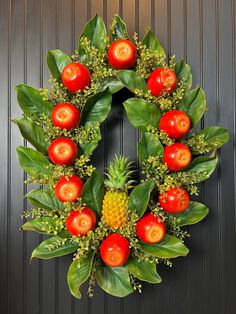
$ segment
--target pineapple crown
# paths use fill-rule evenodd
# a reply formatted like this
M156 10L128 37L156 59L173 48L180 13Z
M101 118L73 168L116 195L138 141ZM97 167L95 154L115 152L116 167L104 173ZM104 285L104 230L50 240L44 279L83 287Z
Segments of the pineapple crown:
M136 181L132 180L129 180L134 170L131 170L133 164L132 162L128 162L128 158L123 156L119 156L115 155L115 158L113 162L110 162L107 168L107 174L106 174L108 179L104 181L106 186L107 187L111 189L128 189L129 186L134 182Z

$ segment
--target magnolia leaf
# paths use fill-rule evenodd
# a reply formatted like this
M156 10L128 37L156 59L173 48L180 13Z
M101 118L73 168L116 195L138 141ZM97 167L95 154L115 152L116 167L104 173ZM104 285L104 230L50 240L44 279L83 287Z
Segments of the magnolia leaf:
M128 33L127 30L126 25L119 15L116 14L112 22L111 31L111 37L113 41L120 39L129 39Z
M99 142L100 141L102 137L101 136L100 128L98 128L92 138L87 142L83 143L79 145L81 149L79 152L80 153L84 155L90 156L97 147Z
M148 101L141 99L134 98L130 98L123 103L127 113L128 118L131 123L135 127L139 129L144 132L147 131L147 127L152 126L156 128L159 124L159 122L161 115L160 110L153 104L148 102Z
M108 87L106 90L98 92L98 93L94 95L89 98L88 99L81 114L81 125L90 125L91 123L95 123L99 122L99 123L103 122L106 118L111 109L112 95Z
M76 251L79 245L70 241L64 240L66 241L62 242L62 238L58 236L54 236L44 241L37 247L33 250L31 257L31 259L36 258L45 259L49 259L57 257L66 255L72 253Z
M50 50L47 52L47 56L46 58L48 67L52 75L57 81L61 81L61 74L63 70L66 65L72 62L71 58L66 54L60 50L56 50L58 49L54 50Z
M138 215L138 219L143 216L147 208L148 202L149 204L150 195L154 187L154 181L150 180L135 186L135 187L132 191L129 197L128 206L129 209L134 212Z
M29 142L40 152L45 155L47 155L48 148L50 143L47 136L42 127L41 127L35 122L29 118L18 118L13 120L18 126L21 133L24 138Z
M102 90L104 90L108 88L109 88L111 93L113 94L117 92L123 88L124 86L122 82L115 76L110 76L112 77L107 77L101 82L102 88Z
M138 144L138 156L141 162L145 162L150 156L162 156L163 154L163 147L160 141L157 139L155 137L152 133L144 132L143 131L141 139Z
M184 111L189 117L191 121L191 126L194 127L201 119L205 112L206 108L206 101L204 91L199 87L197 88L187 92L184 97L177 106L178 109Z
M184 172L186 172L189 174L194 173L200 175L195 179L194 183L198 183L209 178L217 166L218 158L217 156L212 157L202 156L194 159L190 165L185 169L184 168Z
M80 290L79 290L82 284L88 279L91 272L93 260L95 252L91 251L90 253L84 256L83 256L79 259L76 258L71 264L68 272L67 279L68 284L71 294L77 298L81 299L81 294Z
M141 77L138 77L134 71L130 70L118 70L116 74L124 86L125 86L132 92L136 92L134 91L138 89L141 90L145 92L148 90L147 87L147 85L145 79Z
M216 126L212 126L204 129L194 134L194 136L189 139L188 138L187 144L192 142L193 141L193 139L196 144L200 141L199 140L204 142L204 151L205 153L216 149L228 142L229 138L229 134L227 130L227 129L220 127ZM194 152L198 155L198 150L196 146L196 153L194 150L194 143L192 148L191 146L191 150L193 154Z
M51 163L46 159L44 155L37 151L31 148L27 147L19 146L18 148L17 146L17 151L20 165L24 170L28 174L33 177L40 177L45 174L46 175L50 175L50 171L49 167Z
M97 48L100 52L104 52L106 47L106 28L103 20L100 16L96 15L95 17L88 21L88 22L85 26L80 38L78 45L79 55L81 60L83 61L87 59L89 57L87 53L83 44L83 38L85 37L90 41L90 45Z
M177 78L177 80L178 82L183 81L184 83L184 88L186 91L191 89L192 83L192 75L191 70L189 65L187 64L181 59L181 60L176 63L175 66L175 71Z
M131 287L130 280L128 270L126 266L116 267L109 267L105 265L101 265L96 271L95 275L98 283L101 288L106 292L114 296L119 297L124 297L128 295L133 292L132 285Z
M187 255L189 251L187 247L177 238L173 236L166 234L164 238L161 242L154 244L148 244L140 243L141 250L156 257L161 258L175 258L181 256L185 256Z
M24 84L21 84L16 86L17 95L17 99L20 106L25 115L32 118L34 120L39 121L42 116L46 114L50 117L51 116L51 112L53 108L53 104L50 102L44 99L44 97L39 93L41 92L29 86Z
M91 176L84 185L83 187L82 194L82 201L90 208L91 208L99 217L101 212L102 206L102 202L104 194L104 180L103 176L99 173L95 171L94 171Z
M156 51L159 55L164 55L165 57L165 52L164 48L163 48L158 40L154 34L151 30L148 30L144 36L142 43L149 49Z
M36 218L32 220L28 221L24 224L22 225L20 229L26 231L34 231L40 233L52 235L54 235L55 230L56 226L55 221L52 217L39 217L41 218Z
M43 189L33 189L35 190L31 190L27 195L26 193L25 197L31 204L37 208L40 208L48 210L63 210L64 208L64 204L58 200L53 192L49 190Z
M128 269L129 272L134 276L143 281L146 281L150 283L159 283L162 281L160 276L159 275L156 271L156 265L153 263L152 263L145 261L140 260L136 257L135 257L129 261L127 265Z
M175 217L179 219L177 223L178 226L182 226L195 224L199 222L203 219L205 218L209 211L209 209L203 204L197 202L191 201L189 204L188 208L183 212L179 214L175 214Z

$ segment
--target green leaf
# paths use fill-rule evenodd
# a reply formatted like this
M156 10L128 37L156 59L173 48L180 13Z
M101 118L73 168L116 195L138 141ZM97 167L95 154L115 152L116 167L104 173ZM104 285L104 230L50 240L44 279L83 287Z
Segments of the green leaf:
M158 40L154 34L151 30L148 30L144 36L142 43L149 49L156 51L158 54L163 55L165 56L165 52L164 48L163 48Z
M56 50L49 50L47 53L47 64L50 71L52 75L57 81L61 81L61 74L63 70L66 65L72 62L71 58L66 54L60 50Z
M42 127L39 126L39 125L29 118L18 118L13 120L18 126L21 133L24 138L29 142L40 152L45 155L47 155L48 148L50 143L47 136Z
M202 156L201 157L195 158L192 162L184 171L184 172L191 173L195 173L200 174L201 172L201 177L199 174L199 180L195 180L194 183L198 183L209 178L217 166L218 158L217 156L212 157Z
M145 162L150 156L158 156L158 155L162 156L163 154L163 147L160 141L156 139L154 135L152 133L144 132L143 131L141 139L138 144L138 155L141 162Z
M94 171L91 176L86 182L83 187L82 194L82 201L90 208L91 208L99 217L101 212L102 206L102 202L104 194L104 180L103 176L99 173L95 171Z
M143 281L146 281L150 283L159 283L162 281L160 276L159 275L156 271L156 265L153 263L148 262L139 260L137 257L135 257L129 261L127 265L128 269L129 272L134 276Z
M117 92L123 88L124 86L122 82L115 76L111 76L113 77L106 77L101 84L102 84L102 90L106 90L104 89L109 88L112 94L113 94Z
M150 254L159 258L175 258L181 256L185 256L187 255L189 251L187 247L177 238L173 236L166 234L164 238L161 242L154 244L148 244L140 243L141 250L145 252L146 253Z
M17 95L17 99L20 106L25 115L30 117L34 120L39 121L41 117L45 114L49 116L51 116L51 112L53 108L53 104L43 98L39 91L31 87L24 84L21 84L16 86Z
M54 236L44 241L37 247L33 250L31 257L31 259L36 258L45 259L49 259L57 257L66 255L72 253L76 251L78 247L78 243L69 242L65 240L65 244L61 244L62 238L58 236Z
M56 227L55 220L51 217L39 217L41 218L36 218L32 220L28 221L24 224L22 225L20 229L26 231L34 231L39 233L48 234L50 235L53 234Z
M182 100L180 104L178 104L178 109L184 111L189 117L190 118L192 127L194 127L201 119L205 112L206 108L206 101L204 91L199 87L197 88L187 92Z
M40 177L44 174L49 175L50 173L49 167L51 163L46 159L44 155L37 151L31 148L27 147L19 146L18 148L17 146L17 151L20 165L24 170L26 172L31 176L36 177Z
M141 130L142 131L147 131L147 127L149 126L158 127L160 118L161 116L160 110L153 104L146 101L146 100L134 98L130 98L123 103L126 110L129 121L133 124L133 126Z
M97 281L99 285L103 290L111 295L118 297L124 297L128 295L133 292L132 286L131 286L127 267L126 266L118 267L109 267L105 265L101 265L97 270L95 274L96 278Z
M126 25L122 19L121 18L121 17L116 14L112 22L111 33L111 37L113 41L120 39L129 39L128 33L127 30Z
M79 53L80 58L82 61L87 59L88 58L87 53L83 45L82 39L83 37L87 37L89 39L91 46L96 47L100 52L104 52L106 47L106 28L103 19L99 16L97 15L89 21L85 26L80 38L78 45Z
M229 134L227 130L227 129L221 127L213 126L204 129L196 133L195 133L194 137L190 138L190 140L193 138L195 138L197 143L197 141L198 137L202 138L206 145L206 148L209 147L209 151L216 149L228 142L229 138Z
M31 203L31 205L35 206L36 208L40 208L48 210L56 210L54 209L63 210L64 208L64 204L58 200L53 192L49 190L43 189L34 189L25 195L26 199Z
M71 294L75 297L80 299L81 297L80 286L88 279L91 272L93 260L95 252L93 251L88 254L84 256L83 256L79 259L75 259L71 264L68 272L67 279L68 284Z
M192 75L191 70L189 65L187 64L181 59L181 60L176 63L175 66L175 72L177 76L177 81L179 82L182 80L184 80L184 88L186 91L191 89L192 83Z
M208 214L209 210L205 205L197 202L191 201L188 206L187 210L179 214L175 214L175 217L179 218L180 220L177 224L178 226L182 226L195 224L199 222L203 219L204 219L207 214Z
M142 217L145 212L147 208L148 202L149 204L150 195L154 187L154 182L151 180L150 180L136 186L132 191L129 197L128 206L129 209L134 212L137 213L138 217L138 218Z
M98 92L96 95L90 97L87 101L81 115L81 125L90 125L88 124L99 122L99 123L103 122L106 118L111 109L112 95L108 87L106 90Z
M88 155L89 157L96 148L97 148L98 144L102 137L101 138L101 134L100 129L97 129L97 131L94 135L92 139L88 142L86 142L82 144L80 144L81 151L83 155Z
M116 74L124 86L125 86L132 92L136 92L134 91L138 89L141 90L145 92L148 90L147 87L147 85L145 79L141 77L138 77L134 71L130 70L118 70Z

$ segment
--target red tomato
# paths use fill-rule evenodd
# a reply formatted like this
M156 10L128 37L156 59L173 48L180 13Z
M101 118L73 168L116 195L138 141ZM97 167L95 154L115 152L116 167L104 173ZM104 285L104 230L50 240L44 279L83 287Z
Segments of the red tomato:
M115 267L124 265L128 259L130 252L129 243L127 239L121 235L119 234L114 233L106 237L103 241L100 247L100 251L101 257L105 264L112 267Z
M168 68L158 68L153 71L149 76L147 80L147 84L148 88L151 92L151 94L157 97L161 96L164 92L166 92L170 93L176 88L177 84L177 79L176 75L173 71Z
M191 153L188 147L185 145L181 143L174 143L169 146L165 146L164 150L163 161L167 164L168 168L169 169L173 171L178 171L182 170L188 166L190 164L191 160Z
M174 214L179 213L187 209L189 202L189 196L187 192L184 188L180 187L181 188L173 187L175 188L171 188L163 193L159 195L159 202L164 211Z
M90 72L88 68L82 64L78 62L72 62L64 67L61 78L63 83L71 93L74 93L79 90L84 91L85 87L90 85L91 81L91 76Z
M151 244L156 243L161 241L165 235L166 227L165 223L164 223L160 217L154 216L152 213L144 215L140 220L139 219L136 225L136 232L139 239L144 242L147 243Z
M54 126L58 127L62 129L66 129L68 131L75 128L79 125L80 121L80 111L77 107L72 104L68 103L61 103L56 105L53 109L51 118L54 125Z
M74 141L68 138L60 137L62 138L58 138L51 142L51 143L48 149L48 154L49 158L54 164L63 165L69 165L73 163L78 153L78 148Z
M108 50L108 54L107 55L109 64L114 68L117 69L129 69L133 67L136 62L137 56L137 51L135 46L131 41L123 39L121 39L116 41L111 44Z
M190 120L187 114L184 112L180 110L171 110L166 113L161 117L160 122L160 130L164 131L170 138L174 139L178 139L180 138L188 132L190 128Z
M95 213L89 208L85 207L84 208L77 210L72 210L69 215L66 219L66 225L67 231L71 234L76 236L78 235L82 236L86 235L89 231L94 229L96 225L96 217Z
M83 182L78 176L74 175L67 177L66 176L62 176L58 181L55 187L55 194L58 199L62 202L76 202L77 200L81 195L82 188L83 186Z

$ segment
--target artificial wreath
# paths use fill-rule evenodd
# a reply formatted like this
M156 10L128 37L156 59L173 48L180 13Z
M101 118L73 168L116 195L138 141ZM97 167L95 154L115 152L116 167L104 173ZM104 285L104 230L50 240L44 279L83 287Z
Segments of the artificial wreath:
M51 75L50 79L51 87L38 90L22 83L16 87L18 103L23 111L23 117L12 120L18 125L22 135L34 148L22 146L17 148L20 165L28 175L26 182L44 186L32 190L24 196L34 208L23 213L24 223L21 229L39 232L51 236L32 251L32 258L48 259L73 253L73 259L68 272L68 283L71 293L76 297L81 298L80 287L88 279L88 294L92 297L95 281L105 291L113 296L123 297L141 288L140 280L159 284L161 280L156 268L160 262L171 266L173 258L187 255L189 250L184 244L184 238L190 235L182 226L194 224L202 220L208 214L208 209L205 205L189 199L189 195L198 194L197 184L208 178L217 166L216 149L228 141L229 136L226 129L214 126L199 130L195 128L206 111L206 102L203 90L199 86L191 90L192 78L190 67L182 60L175 62L174 56L167 60L164 50L152 32L148 30L140 42L136 33L132 38L128 35L125 23L117 14L112 23L109 37L102 17L96 16L86 24L78 43L78 51L71 57L59 50L50 50L47 54L47 62ZM143 176L141 183L137 185L132 177L135 170L133 163L123 156L115 156L114 161L109 164L105 177L96 170L89 160L101 138L100 125L106 118L111 108L112 94L125 87L134 93L134 97L126 100L123 104L130 122L141 134L137 149Z

